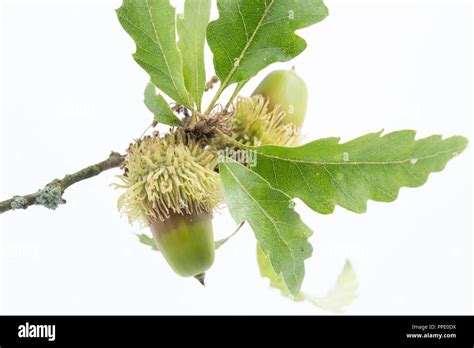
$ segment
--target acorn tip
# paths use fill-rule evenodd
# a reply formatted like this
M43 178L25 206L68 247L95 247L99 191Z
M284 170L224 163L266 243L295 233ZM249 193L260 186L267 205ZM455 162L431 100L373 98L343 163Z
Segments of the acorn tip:
M205 273L203 273L196 275L195 277L204 287L205 285Z

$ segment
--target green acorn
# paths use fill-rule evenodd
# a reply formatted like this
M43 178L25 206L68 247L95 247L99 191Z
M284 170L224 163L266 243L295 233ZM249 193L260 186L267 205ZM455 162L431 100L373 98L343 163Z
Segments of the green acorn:
M137 221L151 228L157 246L169 264L176 273L184 277L201 275L212 266L214 259L214 242L212 224L212 211L222 200L219 176L215 169L217 165L217 157L214 152L201 146L190 136L179 128L161 138L157 132L152 136L148 136L130 145L124 167L125 173L119 177L123 183L115 185L126 189L118 201L119 210L127 215L131 223Z
M183 277L196 276L202 274L212 266L214 259L214 242L212 224L212 216L207 213L199 214L172 214L169 218L164 221L158 220L154 221L151 226L155 242L169 264L176 273Z
M298 129L292 124L286 124L284 120L286 115L278 104L270 110L269 101L259 94L250 98L240 97L236 101L232 118L232 138L246 145L257 146L271 144L275 145L288 146L294 145L298 142L299 134Z
M294 68L290 70L277 70L272 72L264 78L253 93L252 95L263 95L269 102L269 108L272 109L278 105L279 105L286 115L283 120L286 124L292 123L300 129L304 121L307 105L307 86L303 80L296 72Z

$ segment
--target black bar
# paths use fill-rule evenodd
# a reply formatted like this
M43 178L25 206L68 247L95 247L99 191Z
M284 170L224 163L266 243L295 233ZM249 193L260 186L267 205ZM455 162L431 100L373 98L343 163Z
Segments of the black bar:
M293 347L303 344L339 344L350 345L359 344L422 345L427 347L442 345L450 347L474 347L474 320L472 316L313 316L288 317L266 316L241 316L237 317L197 316L180 317L176 316L1 316L0 321L0 348L6 348L16 346L42 346L75 344L124 345L132 346L147 345L161 346L172 344L207 345L216 344L220 345L232 343L243 344L251 343L260 345L283 344ZM38 328L33 325L55 325L53 341L52 329L48 331L46 326ZM19 334L25 336L27 330L31 335L41 334L47 337L19 337ZM418 337L410 337L406 335L422 335Z

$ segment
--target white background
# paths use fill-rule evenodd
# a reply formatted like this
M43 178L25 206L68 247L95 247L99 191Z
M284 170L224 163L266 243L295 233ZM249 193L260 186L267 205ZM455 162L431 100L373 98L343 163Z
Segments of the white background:
M108 185L115 180L117 169L71 187L65 194L68 203L51 212L39 206L1 215L1 314L327 314L307 303L294 303L280 296L258 273L253 234L247 227L218 252L214 266L207 274L207 287L203 288L193 279L180 278L172 272L159 254L138 243L134 235L138 230L117 213L115 201L119 194ZM131 58L135 45L118 23L114 10L121 1L110 1L4 2L2 6L2 66L1 165L2 185L0 198L33 192L51 180L106 158L111 150L123 151L132 139L139 136L152 118L142 102L147 76ZM366 133L380 130L417 129L419 137L435 134L472 136L472 6L471 2L387 1L326 1L331 15L321 23L299 32L308 42L308 49L292 63L274 65L260 74L242 93L249 94L261 78L272 69L294 65L308 83L311 98L304 131L309 139L340 135L344 141ZM397 201L389 204L369 202L367 214L357 215L338 207L333 215L322 216L312 212L301 204L296 207L305 222L314 229L314 255L307 263L307 275L302 289L313 294L323 294L331 287L345 260L350 259L359 278L359 297L346 314L472 314L472 144L466 152L448 164L444 172L431 175L427 184L417 189L402 189ZM215 217L215 231L218 238L232 232L233 222L225 211Z

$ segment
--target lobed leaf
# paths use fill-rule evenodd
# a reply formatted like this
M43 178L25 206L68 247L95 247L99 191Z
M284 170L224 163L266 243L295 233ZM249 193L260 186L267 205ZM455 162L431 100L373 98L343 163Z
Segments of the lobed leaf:
M211 0L186 0L183 14L178 15L177 26L179 37L178 46L183 58L183 72L185 85L196 105L197 110L201 110L201 101L205 86L206 81L206 77L204 55L204 49L206 33L206 28L209 21L211 4Z
M270 280L270 286L279 290L280 290L282 295L296 301L300 301L304 300L303 296L299 293L295 296L292 295L289 290L281 276L278 275L273 268L269 258L262 249L260 245L257 242L257 260L261 276Z
M262 249L269 257L273 269L280 275L291 294L297 295L304 277L304 260L311 256L312 248L307 239L313 233L302 221L299 216L293 209L290 198L282 192L274 189L261 177L235 161L228 159L228 162L220 163L219 168L225 199L231 214L236 222L247 221L251 226Z
M252 169L267 180L273 187L281 190L293 198L298 197L314 210L323 214L333 213L336 204L356 213L362 213L366 211L368 200L390 202L396 199L401 187L418 187L425 183L430 173L443 170L447 162L462 152L468 144L466 137L454 136L443 140L439 134L415 141L415 130L403 130L381 136L381 132L368 134L343 144L339 144L339 138L329 138L317 140L299 147L288 148L276 146L262 146L257 148L257 165Z
M162 91L177 102L191 109L193 104L184 84L182 59L176 43L175 9L170 5L169 0L123 0L122 6L115 11L122 26L135 42L137 49L133 56L136 61L150 76L153 83Z
M306 47L306 42L294 33L295 30L303 28L323 20L328 15L328 11L322 0L218 0L217 3L220 17L208 24L207 33L208 43L213 53L215 70L224 86L234 83L248 80L271 63L289 61L301 53Z

